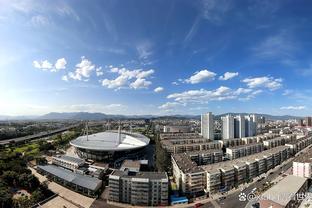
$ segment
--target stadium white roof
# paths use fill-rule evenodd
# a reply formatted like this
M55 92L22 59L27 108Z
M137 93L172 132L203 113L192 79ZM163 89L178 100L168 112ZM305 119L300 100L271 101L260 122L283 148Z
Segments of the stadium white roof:
M71 145L80 148L99 151L122 151L141 148L149 144L150 140L150 139L145 136L141 134L133 133L127 133L123 132L121 133L121 137L119 140L119 136L118 132L102 132L98 133L86 136L86 135L78 137L70 142Z

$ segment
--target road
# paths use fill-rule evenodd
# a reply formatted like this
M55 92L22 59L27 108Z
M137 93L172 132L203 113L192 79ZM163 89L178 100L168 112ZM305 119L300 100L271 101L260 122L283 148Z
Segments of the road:
M0 141L0 145L4 145L12 143L19 143L26 142L32 140L41 138L49 136L63 132L79 126L81 124L77 124L75 125L70 125L72 126L62 128L55 130L44 132L39 133L34 135L30 135L28 136L15 138L11 139L3 140Z
M267 174L265 178L261 181L257 181L251 184L244 190L243 191L246 195L251 192L254 188L263 188L263 185L267 182L271 181L275 179L279 176L281 172L285 172L287 170L292 167L292 163L293 161L298 155L303 153L309 150L312 146L312 145L311 145L295 155L295 157L290 158L286 161L269 172L273 172L273 174ZM242 192L238 189L237 191L227 196L226 195L226 199L220 201L216 200L219 205L223 208L231 208L244 207L248 204L248 200L244 201L243 202L238 200L239 198L239 194ZM257 180L261 177L258 177L254 179Z

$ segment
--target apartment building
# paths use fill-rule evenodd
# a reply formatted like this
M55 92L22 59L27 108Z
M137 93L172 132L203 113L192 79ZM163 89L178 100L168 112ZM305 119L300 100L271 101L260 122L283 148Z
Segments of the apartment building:
M221 172L218 166L214 166L208 165L210 166L203 166L201 167L205 170L207 178L207 182L206 189L209 194L213 194L219 192L221 189Z
M213 140L214 138L214 127L213 114L211 112L207 112L209 113L203 114L201 116L201 134L204 138Z
M230 147L226 148L226 153L228 158L231 160L241 157L247 156L253 154L263 151L264 148L262 143L252 143L252 144L236 146L234 147Z
M77 169L85 164L85 160L78 158L65 155L59 155L57 156L53 156L52 159L52 164L63 167L64 168L71 170L75 172Z
M295 154L303 149L308 146L312 144L312 137L310 136L305 136L307 137L303 137L296 140L291 141L286 143L285 146L286 146L290 147L291 151L291 154Z
M182 191L184 193L194 195L200 195L206 187L206 175L204 170L194 162L185 154L176 154L171 157L172 158L173 174L178 189Z
M263 141L264 148L267 149L273 148L279 146L284 145L289 142L295 140L295 136L281 136L283 137L279 137Z
M212 150L200 151L192 152L188 152L186 153L192 161L196 162L197 165L204 165L221 162L223 158L223 151L218 149L210 149Z
M177 139L173 140L162 140L161 143L162 146L168 153L173 154L183 153L184 152L201 151L213 149L220 149L222 148L221 144L217 141L212 141L203 139L197 140L199 139L184 139L182 140Z
M115 170L109 177L109 201L124 203L141 206L164 206L168 205L168 188L169 182L168 177L166 173L154 172L138 172L136 173L127 171Z
M196 186L196 188L204 190L209 193L213 193L224 190L228 190L246 182L248 182L254 178L270 170L290 157L290 148L286 146L277 147L247 156L232 160L209 164L207 165L199 165L192 161L188 153L172 155L173 173L175 180L183 193L189 187ZM196 180L196 182L192 184L191 182ZM200 187L195 185L200 184ZM189 179L193 177L193 180Z
M309 152L309 151L304 154L301 155L294 160L293 165L293 175L301 177L310 178L312 177L312 152Z

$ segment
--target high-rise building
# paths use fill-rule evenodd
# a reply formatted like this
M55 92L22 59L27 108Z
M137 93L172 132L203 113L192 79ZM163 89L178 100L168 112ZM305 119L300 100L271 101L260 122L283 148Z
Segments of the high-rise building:
M255 122L256 118L256 116L254 115L247 115L249 116L245 116L245 137L255 136L256 134L257 123Z
M305 125L308 126L312 126L312 117L306 117L305 120Z
M297 121L299 126L302 126L300 127L304 126L304 124L303 119L298 119Z
M234 122L234 137L236 138L240 138L245 137L245 117L241 115L237 115L236 117L235 115Z
M223 117L222 118L222 135L223 139L230 139L234 138L234 117L231 115L227 115Z
M201 116L201 134L204 138L209 139L214 139L214 127L213 114L211 112L207 112L209 113L203 114Z

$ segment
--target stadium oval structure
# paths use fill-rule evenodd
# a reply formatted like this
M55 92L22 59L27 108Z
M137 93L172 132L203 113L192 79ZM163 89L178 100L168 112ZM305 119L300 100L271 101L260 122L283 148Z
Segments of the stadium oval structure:
M112 159L114 155L118 154L121 155L125 153L133 153L138 150L143 148L149 144L150 139L143 135L142 134L125 132L116 132L110 131L112 132L102 132L94 134L81 136L71 141L70 140L70 144L76 148L76 152L79 157L87 159L98 160L103 160Z

